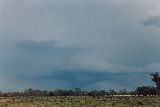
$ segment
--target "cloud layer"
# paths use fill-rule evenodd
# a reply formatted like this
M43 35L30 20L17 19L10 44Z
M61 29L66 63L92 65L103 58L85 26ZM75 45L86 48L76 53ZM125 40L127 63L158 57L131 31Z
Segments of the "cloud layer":
M1 77L0 88L10 90L17 90L29 87L34 87L50 89L53 88L68 88L81 87L84 89L92 89L97 88L104 89L115 88L120 89L122 88L133 89L137 86L142 84L146 85L151 83L150 78L146 79L150 72L160 71L160 49L159 10L160 2L157 0L149 1L151 0L141 0L143 1L136 0L132 1L124 0L63 0L13 0L1 0L0 3L0 61L0 71ZM131 81L126 83L124 77L128 80L131 78L135 79L135 82ZM49 84L53 83L53 85L46 85Z

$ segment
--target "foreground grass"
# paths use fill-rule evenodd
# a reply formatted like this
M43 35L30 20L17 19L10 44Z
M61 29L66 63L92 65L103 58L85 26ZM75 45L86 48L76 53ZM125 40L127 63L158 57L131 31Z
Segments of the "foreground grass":
M6 99L6 101L2 102L0 102L0 107L160 107L160 97L91 97L83 96L77 97L71 96L69 97L26 97L8 98L1 98L2 100Z

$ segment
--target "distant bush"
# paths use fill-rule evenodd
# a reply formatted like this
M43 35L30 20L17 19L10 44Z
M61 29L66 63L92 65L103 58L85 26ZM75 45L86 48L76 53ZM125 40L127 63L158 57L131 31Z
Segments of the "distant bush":
M157 89L155 87L147 86L140 86L142 87L138 87L136 90L136 93L139 95L147 96L148 95L156 95L157 93Z

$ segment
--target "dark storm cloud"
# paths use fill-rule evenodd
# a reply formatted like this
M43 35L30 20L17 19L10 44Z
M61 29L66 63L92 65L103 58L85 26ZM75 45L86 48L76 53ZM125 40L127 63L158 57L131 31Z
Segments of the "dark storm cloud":
M75 70L67 69L58 69L54 71L53 71L48 74L45 74L33 76L20 76L20 78L27 79L31 80L35 82L40 80L48 81L46 80L62 81L68 83L69 83L70 88L81 87L81 88L86 90L101 89L113 89L116 87L117 90L119 90L127 88L127 89L132 90L136 88L137 86L146 85L151 85L153 84L150 78L150 75L145 73L116 73L100 72L91 70L83 69L76 69L76 72ZM49 88L53 87L56 88L54 83ZM128 88L127 87L132 83L132 84L133 85ZM41 87L40 83L37 82L37 85L38 83ZM112 85L113 84L115 85ZM98 86L100 87L97 87Z
M79 48L58 46L57 42L53 41L44 41L40 42L34 41L30 41L24 40L26 41L21 41L12 45L11 49L5 49L5 53L3 54L7 53L2 59L1 57L2 68L6 70L6 73L13 72L14 72L13 75L17 75L21 74L25 75L25 74L29 75L34 74L36 75L41 73L42 72L47 72L51 69L60 68L67 68L71 67L71 62L72 56L78 52L79 53L83 50Z

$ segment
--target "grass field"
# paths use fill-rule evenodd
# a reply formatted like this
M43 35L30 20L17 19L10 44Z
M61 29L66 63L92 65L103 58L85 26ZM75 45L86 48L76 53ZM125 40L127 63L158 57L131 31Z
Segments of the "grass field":
M71 96L69 97L26 97L8 98L1 98L0 103L0 107L160 107L160 97L91 97L83 96L77 97Z

